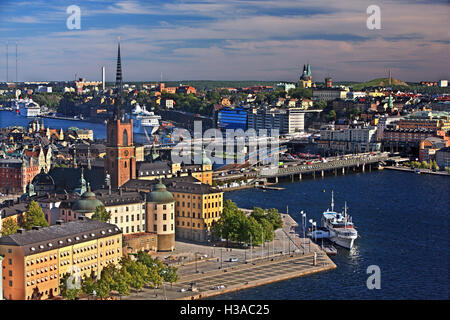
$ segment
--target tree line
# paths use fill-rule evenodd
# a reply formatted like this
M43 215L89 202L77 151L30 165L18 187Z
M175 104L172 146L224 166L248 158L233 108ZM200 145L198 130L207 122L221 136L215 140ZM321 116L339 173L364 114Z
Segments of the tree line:
M228 245L230 241L240 243L252 243L252 245L260 245L267 241L272 241L274 237L274 231L283 226L283 222L278 210L273 208L266 210L258 207L254 207L252 213L248 216L240 210L235 203L230 200L225 200L223 208L223 212L220 219L213 225L212 229L213 235L217 238L226 240Z

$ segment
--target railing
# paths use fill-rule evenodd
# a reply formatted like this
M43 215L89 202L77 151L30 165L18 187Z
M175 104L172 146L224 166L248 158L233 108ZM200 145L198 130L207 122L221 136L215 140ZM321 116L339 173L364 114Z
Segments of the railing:
M309 165L301 165L293 166L285 168L279 168L267 169L265 174L264 169L260 171L259 176L280 176L294 174L305 173L326 170L343 168L346 167L363 165L371 163L377 163L388 159L388 155L378 155L380 156L360 157L343 160L337 160L325 162L317 163L313 163Z

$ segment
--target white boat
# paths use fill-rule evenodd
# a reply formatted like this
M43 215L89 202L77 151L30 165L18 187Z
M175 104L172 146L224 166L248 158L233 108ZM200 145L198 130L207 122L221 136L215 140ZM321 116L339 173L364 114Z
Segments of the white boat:
M332 195L331 210L324 211L322 218L322 226L327 229L330 233L329 240L338 245L348 249L352 249L354 242L358 235L358 233L353 224L352 219L347 213L347 206L345 202L344 213L339 213L334 211L334 194L332 191Z
M132 110L133 127L133 131L135 138L136 142L148 143L151 137L158 129L160 125L159 121L162 116L156 115L152 112L146 110L145 106L141 107L138 103Z
M41 109L39 105L30 98L25 98L27 99L15 99L11 100L11 106L13 110L16 110L16 113L20 114L21 116L28 117L35 117L40 115Z

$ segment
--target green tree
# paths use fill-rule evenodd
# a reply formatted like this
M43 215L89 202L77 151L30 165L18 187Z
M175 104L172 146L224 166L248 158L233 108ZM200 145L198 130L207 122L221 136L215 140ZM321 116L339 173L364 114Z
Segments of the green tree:
M31 230L33 226L37 226L46 227L48 226L48 223L46 219L42 210L36 201L33 200L28 206L28 207L25 213L23 225L27 230Z
M17 223L13 218L9 217L10 218L6 218L1 221L2 225L2 227L1 236L5 236L16 233L19 228L18 224Z
M61 296L66 299L71 300L75 300L81 292L81 288L76 288L75 283L76 285L76 281L75 277L71 277L71 273L67 273L60 279L60 283L59 287ZM70 289L68 285L68 284L70 281L72 285Z
M263 237L264 241L272 241L274 237L274 231L273 226L268 220L264 219L263 218L260 222L260 224L262 227L263 233Z
M111 213L107 211L103 205L98 205L100 206L97 206L94 213L92 217L93 220L96 220L104 222L108 222L111 218Z
M93 294L93 292L96 288L96 279L93 277L85 274L82 280L81 289L83 293L88 294Z
M102 299L104 299L110 296L111 291L111 287L107 280L106 280L102 278L96 282L95 285L96 296Z
M164 271L163 278L165 282L169 282L171 285L172 287L173 283L174 283L178 281L178 277L179 277L177 272L178 268L173 266L168 266Z
M270 208L267 213L266 218L273 226L273 229L276 230L283 227L283 221L281 215L278 211L278 210L274 208Z

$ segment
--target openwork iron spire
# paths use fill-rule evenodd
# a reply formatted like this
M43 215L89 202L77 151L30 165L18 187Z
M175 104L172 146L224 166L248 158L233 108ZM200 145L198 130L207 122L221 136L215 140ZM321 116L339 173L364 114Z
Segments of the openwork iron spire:
M120 37L118 37L118 51L117 62L116 79L116 83L117 97L115 105L114 114L114 119L122 119L123 117L122 111L123 99L122 93L123 91L122 70L121 66L120 45Z

